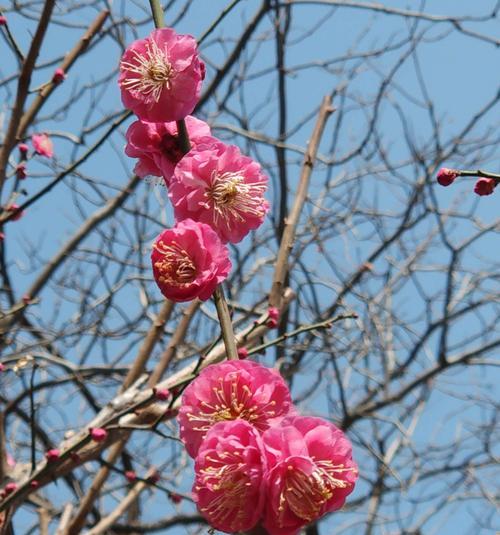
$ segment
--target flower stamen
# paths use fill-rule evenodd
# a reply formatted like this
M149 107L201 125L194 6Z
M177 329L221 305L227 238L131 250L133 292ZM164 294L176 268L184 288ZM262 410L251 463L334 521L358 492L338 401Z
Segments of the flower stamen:
M214 215L214 224L217 224L219 217L223 219L230 229L232 222L245 222L245 215L251 215L259 218L265 216L265 210L262 203L262 197L267 188L266 184L261 182L245 182L244 178L236 172L226 172L219 175L215 170L211 177L211 183L205 192L205 197L209 200L213 207Z
M146 44L146 54L144 55L135 50L132 51L134 56L134 62L121 61L121 68L136 76L130 76L124 79L120 84L128 90L132 90L140 92L147 97L151 97L153 101L157 103L160 99L163 89L171 90L171 81L175 73L164 51L160 49L155 41L151 41Z
M197 272L196 267L189 255L184 249L174 242L168 246L161 240L156 243L153 246L163 257L155 262L154 267L158 269L159 275L158 279L161 284L166 283L180 286L190 284L196 277Z

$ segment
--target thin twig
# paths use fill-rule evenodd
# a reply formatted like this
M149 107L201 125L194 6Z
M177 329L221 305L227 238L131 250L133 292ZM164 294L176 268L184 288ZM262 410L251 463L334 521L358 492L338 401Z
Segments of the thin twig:
M237 348L230 314L223 290L222 285L219 285L216 289L213 296L220 324L227 357L230 360L238 360Z

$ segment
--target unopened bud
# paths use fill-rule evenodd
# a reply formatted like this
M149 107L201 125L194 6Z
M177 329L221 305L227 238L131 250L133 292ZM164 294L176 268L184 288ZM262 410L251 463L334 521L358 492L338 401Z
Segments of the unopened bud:
M101 428L91 428L90 431L90 435L92 439L96 442L100 442L104 441L107 437L108 433L105 429Z
M479 178L475 184L474 191L477 195L482 196L486 196L492 194L496 186L496 181L492 178Z
M61 68L57 68L54 72L53 77L52 79L53 83L58 84L62 83L65 80L66 76L65 71Z
M437 179L438 183L442 186L448 186L452 184L459 174L456 170L447 168L441 168L437 174Z

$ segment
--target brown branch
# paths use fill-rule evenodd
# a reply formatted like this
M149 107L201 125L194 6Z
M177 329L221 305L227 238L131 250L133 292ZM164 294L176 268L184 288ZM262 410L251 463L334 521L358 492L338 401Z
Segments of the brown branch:
M30 48L22 67L17 88L16 98L0 155L0 196L6 176L6 171L9 155L16 142L16 133L18 129L18 125L22 115L25 102L29 92L29 88L32 74L55 4L55 0L46 0L43 8L37 28L32 40Z
M304 158L300 180L295 196L295 201L289 216L286 219L282 238L276 264L272 286L269 298L269 304L274 307L281 308L282 294L285 284L286 277L289 269L288 261L292 250L297 226L302 209L306 199L310 178L318 150L319 144L328 118L333 111L331 104L331 97L325 96L320 107L315 127Z
M78 58L85 52L94 36L100 31L106 20L109 14L109 10L102 10L92 23L84 35L80 40L66 56L60 67L67 73ZM20 120L15 139L19 140L23 138L27 129L30 125L48 98L59 84L50 81L44 85L37 96L34 100L29 108L23 115Z

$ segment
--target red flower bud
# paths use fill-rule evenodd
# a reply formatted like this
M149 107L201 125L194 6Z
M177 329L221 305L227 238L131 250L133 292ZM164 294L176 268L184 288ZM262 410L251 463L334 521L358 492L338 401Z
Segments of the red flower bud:
M171 493L169 494L169 498L174 504L178 504L182 502L183 498L183 497L176 493Z
M278 323L276 319L270 318L267 322L266 324L268 328L273 329L277 327L278 325Z
M155 484L159 482L160 480L160 474L155 470L152 474L147 477L146 481L151 484Z
M474 192L478 195L482 196L486 196L492 194L496 186L496 181L492 178L479 178L474 187Z
M4 371L5 371L6 368L4 364L2 363L0 363L0 373Z
M20 143L18 146L18 148L21 154L25 154L28 152L29 148L29 146L25 143Z
M438 183L442 186L448 186L452 184L458 175L457 171L453 169L445 168L441 168L437 174L437 179Z
M47 451L45 455L48 463L52 463L57 461L60 457L60 451L57 449L51 449Z
M5 16L0 16L0 26L6 25L7 24L7 20Z
M17 484L14 482L10 482L8 483L7 483L4 489L5 495L9 495L16 491L17 489Z
M268 315L270 319L278 320L280 315L280 312L278 308L276 307L269 307L268 310Z
M62 83L65 80L66 76L65 71L61 68L57 68L54 72L53 77L52 79L53 83L58 84Z
M245 347L240 347L239 349L238 347L237 353L240 360L243 360L247 358L249 354L248 349Z
M167 389L161 389L153 388L153 389L156 399L163 401L167 400L168 399L170 395L170 391Z
M105 429L101 428L91 428L90 431L90 435L92 439L96 442L100 442L104 441L107 437L108 433Z
M6 210L10 212L16 212L20 206L14 203L6 207ZM16 214L12 219L13 221L17 221L18 220L24 215L24 211L20 211L16 213Z
M16 175L18 179L24 179L27 177L26 164L24 163L20 163L16 168Z
M136 472L132 470L125 471L125 474L124 474L127 480L132 483L133 482L137 479L137 477Z
M40 485L38 481L36 480L32 480L30 483L30 487L33 489L35 489L39 488Z

